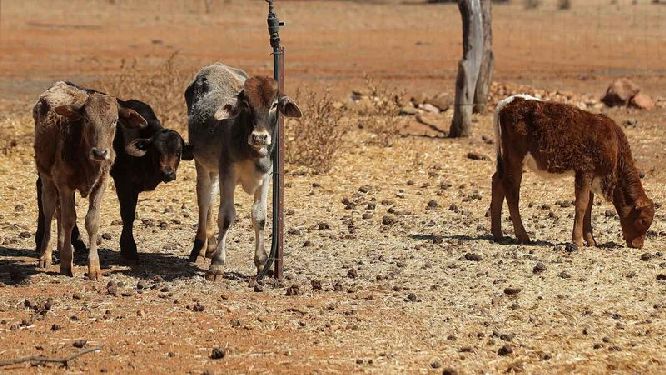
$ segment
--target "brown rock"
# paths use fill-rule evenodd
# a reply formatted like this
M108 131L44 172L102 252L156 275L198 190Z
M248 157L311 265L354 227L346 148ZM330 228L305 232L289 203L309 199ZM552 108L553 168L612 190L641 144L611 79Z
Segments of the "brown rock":
M631 98L629 105L633 108L644 110L651 110L655 108L655 103L653 99L648 95L640 93Z
M628 105L631 98L638 94L641 88L630 80L625 78L621 78L616 80L609 86L605 95L601 100L603 103L610 107Z

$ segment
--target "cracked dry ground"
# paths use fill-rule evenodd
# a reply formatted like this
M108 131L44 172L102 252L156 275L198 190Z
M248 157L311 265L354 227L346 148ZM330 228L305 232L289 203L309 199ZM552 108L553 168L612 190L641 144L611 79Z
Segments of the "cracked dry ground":
M177 181L141 196L135 233L142 255L142 266L124 267L117 256L117 240L121 229L113 190L104 199L101 253L104 277L100 283L84 279L85 261L79 260L74 278L60 276L56 265L45 271L36 270L32 235L35 217L34 186L30 143L18 145L10 158L0 158L0 190L2 194L0 265L0 359L37 354L59 357L79 351L74 345L101 348L100 352L87 354L69 363L69 372L95 371L144 373L259 372L404 372L441 373L446 369L467 373L515 371L605 373L609 372L660 373L666 368L666 284L660 280L666 272L664 212L659 208L645 248L639 251L623 247L618 219L609 203L598 203L594 211L595 232L602 247L566 251L572 224L573 182L568 179L545 181L527 172L523 186L522 213L536 245L496 244L489 240L487 211L491 176L494 166L494 146L483 141L481 135L492 135L490 116L479 116L474 136L466 141L401 136L389 147L379 147L370 134L357 130L348 133L336 167L327 175L315 176L289 171L287 181L287 254L285 283L251 284L253 241L248 196L238 194L238 222L231 232L226 278L220 282L204 281L205 262L191 265L186 262L195 228L194 169L190 163L183 164ZM656 119L664 114L638 115L640 127L626 129L640 167L647 172L643 184L658 205L665 201L664 172L658 168L664 144ZM31 367L23 363L2 370L36 372L59 372L59 366ZM488 160L469 160L468 152L489 156ZM617 121L629 115L623 110L610 113ZM88 203L78 200L79 219ZM503 228L511 235L506 209Z

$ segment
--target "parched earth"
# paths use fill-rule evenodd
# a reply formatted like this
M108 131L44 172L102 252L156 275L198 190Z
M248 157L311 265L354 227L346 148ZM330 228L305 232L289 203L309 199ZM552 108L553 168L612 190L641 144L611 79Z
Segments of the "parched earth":
M40 15L33 8L3 3L0 43L2 152L0 162L0 361L36 355L59 359L84 350L100 348L69 361L67 368L55 363L38 366L23 363L0 367L8 373L93 372L124 373L505 373L666 373L666 235L664 151L664 107L648 113L622 109L604 110L625 127L647 191L659 207L643 250L624 248L618 218L609 202L596 202L593 219L599 248L572 249L568 246L573 222L573 180L542 180L528 172L523 180L522 213L534 246L491 242L489 232L490 177L494 169L491 115L476 116L472 138L461 140L405 134L391 138L389 147L363 128L346 133L333 170L318 176L296 166L288 166L286 196L287 207L286 276L282 282L253 281L250 197L237 194L238 221L230 234L226 279L216 282L205 281L206 259L193 265L186 262L196 226L195 175L192 163L181 163L178 180L141 195L134 232L143 259L137 267L121 263L117 243L121 229L114 189L109 189L103 204L101 255L104 279L96 283L85 279L85 259L78 259L74 278L59 276L57 264L44 271L37 269L33 246L36 215L30 105L50 79L78 74L91 79L111 72L133 43L156 48L138 57L156 60L167 53L149 40L154 32L183 53L193 67L216 58L220 52L188 47L184 27L215 30L199 38L237 38L244 29L250 42L265 43L263 20L260 34L249 29L247 17L263 15L264 3L217 5L213 12L233 11L245 15L230 36L223 33L228 18L218 21L196 9L166 7L160 17L135 16L138 4L117 1L124 27L104 44L89 43L110 30L115 19L110 5L100 4L102 11L85 7L66 22L53 9ZM312 38L306 27L329 43L293 54L294 84L328 85L341 102L363 79L363 70L391 86L424 92L451 91L460 35L425 38L444 20L453 32L459 25L455 6L387 5L327 2L283 2L283 12L304 21L284 34L296 45ZM630 61L590 50L598 60L584 59L585 45L555 38L549 42L571 44L567 65L547 65L545 56L508 61L507 55L522 56L520 43L509 43L498 28L498 80L597 96L604 89L614 63L656 97L666 88L660 61L645 62L641 69L631 70ZM497 24L526 29L548 20L563 21L551 12L526 13L517 6L496 8ZM237 45L226 52L235 64L268 71L262 48L241 49ZM396 29L394 43L408 51L389 62L376 45L387 29ZM603 34L581 21L571 27L589 39ZM638 5L635 13L649 21L663 13ZM627 52L643 57L642 45L616 44ZM68 53L57 52L58 33L67 34ZM363 32L370 36L359 39L360 49L348 47L348 37ZM610 9L596 26L609 24L619 16ZM350 52L338 61L330 58L331 49ZM76 209L81 220L88 204L79 198ZM73 61L103 61L88 70ZM514 234L505 211L504 228L508 237ZM43 24L75 24L84 26L47 28ZM625 38L638 37L638 31L627 27ZM452 112L446 111L438 120L448 124ZM425 48L434 54L417 54L417 48ZM350 67L349 60L358 57L358 67ZM327 29L340 20L340 31ZM131 43L129 35L144 35ZM86 11L100 17L85 19Z

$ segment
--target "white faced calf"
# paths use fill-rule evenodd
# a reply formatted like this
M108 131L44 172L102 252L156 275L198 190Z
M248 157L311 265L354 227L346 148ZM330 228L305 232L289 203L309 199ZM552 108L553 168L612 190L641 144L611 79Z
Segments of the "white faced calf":
M246 193L254 196L252 219L255 232L255 251L254 262L259 273L263 268L267 257L264 247L264 229L266 217L268 192L275 148L273 141L277 122L278 112L288 117L301 117L300 109L291 99L278 93L276 81L267 77L248 77L243 71L218 64L202 68L185 92L189 116L189 137L193 150L197 173L197 194L199 210L199 223L190 260L195 261L203 248L207 247L206 255L213 257L207 277L213 279L222 276L226 253L225 238L235 219L234 194L236 185L241 185ZM220 204L218 220L219 233L217 243L213 239L211 205L218 179L220 192Z

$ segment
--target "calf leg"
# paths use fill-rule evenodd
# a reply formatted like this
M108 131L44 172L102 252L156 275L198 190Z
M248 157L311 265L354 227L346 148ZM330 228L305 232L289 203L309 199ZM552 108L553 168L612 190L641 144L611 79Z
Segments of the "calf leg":
M584 221L583 226L584 224L584 238L588 246L598 246L593 236L591 216L594 197L594 193L590 192L588 206L585 214Z
M500 241L503 237L501 225L502 212L505 196L502 180L500 176L500 172L496 171L492 177L492 197L490 209L491 219L491 232L495 241Z
M204 166L197 162L195 162L197 175L197 184L196 189L197 193L198 215L198 223L197 230L194 241L193 248L189 257L189 262L195 262L199 255L202 248L206 245L207 233L207 220L209 209L211 202L211 190L212 186L209 173Z
M56 187L50 179L43 179L40 187L41 193L41 213L39 216L41 223L41 233L40 235L39 224L36 237L39 237L38 242L38 253L40 254L39 267L45 268L51 264L52 260L51 233L51 224L58 200Z
M59 227L58 234L58 248L60 256L60 273L64 275L73 276L73 255L71 243L71 236L72 230L76 222L76 217L74 197L74 191L70 190L66 188L62 188L59 192L59 218L58 223Z
M255 248L254 263L259 274L263 269L266 262L267 256L264 246L264 230L266 218L268 191L270 178L270 174L263 177L262 185L254 192L254 204L252 210L252 221L255 233Z
M207 234L207 247L205 255L206 258L212 258L215 251L217 242L215 238L215 234L213 208L216 196L219 192L219 178L217 174L210 173L211 185L210 198L208 211L207 218L206 228Z
M506 169L505 168L502 180L504 193L506 197L507 202L516 237L519 243L526 244L530 242L529 237L523 225L519 209L520 193L520 188L522 180L522 162L507 162L511 160L504 160Z
M101 203L108 181L108 173L101 176L97 186L95 186L91 192L89 199L89 208L85 220L86 229L88 233L90 246L88 263L88 277L92 280L99 280L101 277L100 259L97 250L97 241L99 226Z
M223 277L223 272L226 256L226 251L225 242L228 231L233 223L236 215L234 203L235 180L233 176L233 172L220 174L220 205L218 219L218 224L219 230L217 247L213 255L210 267L206 277L210 280L215 280L219 277Z
M120 212L123 226L120 238L120 253L122 258L132 261L137 261L138 259L137 249L135 240L133 236L133 224L135 220L135 212L139 193L134 189L125 187L121 186L117 186L116 192L120 203Z
M575 180L575 193L576 197L574 225L572 235L572 241L579 247L583 247L583 237L585 217L588 209L591 202L590 198L591 192L591 178L588 176L577 172Z
M42 199L42 184L41 179L39 176L36 182L37 204L38 211L37 228L35 235L35 251L39 253L40 252L41 244L44 234L44 217Z

